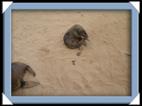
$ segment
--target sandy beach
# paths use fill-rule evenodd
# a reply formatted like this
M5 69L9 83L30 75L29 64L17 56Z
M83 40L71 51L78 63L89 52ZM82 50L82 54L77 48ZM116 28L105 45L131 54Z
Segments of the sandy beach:
M130 75L130 56L131 58L130 49L130 24L131 26L130 19L131 19L129 11L94 11L96 10L89 11L85 10L71 11L26 11L12 11L12 62L18 61L23 62L31 66L36 73L36 77L31 76L28 72L23 79L27 80L40 82L40 85L31 88L25 89L20 89L14 92L13 95L46 96L85 96L89 95L94 96L126 96L130 95L131 88ZM77 53L81 50L77 49L70 49L65 46L63 41L63 37L66 31L75 24L80 24L86 31L89 37L89 41L87 41L87 46L82 46L80 56L77 56Z

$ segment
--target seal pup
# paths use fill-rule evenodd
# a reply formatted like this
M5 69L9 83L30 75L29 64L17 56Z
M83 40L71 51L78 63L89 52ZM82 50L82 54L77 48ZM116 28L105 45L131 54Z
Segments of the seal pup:
M13 62L12 65L12 91L15 91L19 89L20 88L28 88L33 87L37 85L39 85L39 83L38 82L30 81L24 81L23 78L26 72L28 71L29 72L34 76L36 76L36 74L30 66L24 63L18 62Z
M64 43L68 48L73 49L79 48L83 45L87 46L86 45L86 40L88 40L88 35L81 25L76 24L72 26L65 34L63 38L64 42Z

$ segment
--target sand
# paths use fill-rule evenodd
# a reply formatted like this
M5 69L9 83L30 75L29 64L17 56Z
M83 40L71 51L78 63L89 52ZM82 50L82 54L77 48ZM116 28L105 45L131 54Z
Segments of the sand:
M85 10L73 11L26 11L13 11L12 14L12 62L18 61L23 62L29 65L33 68L36 73L36 77L32 77L28 72L23 79L32 81L31 80L40 82L40 85L32 88L20 89L14 92L13 95L46 96L85 96L89 95L94 96L126 96L131 95L130 68L130 19L131 19L129 11L89 11ZM81 49L81 53L79 57L77 54L80 50L76 49L69 49L65 46L63 41L63 37L66 31L74 24L80 24L85 29L89 36L89 40L86 47L84 45Z

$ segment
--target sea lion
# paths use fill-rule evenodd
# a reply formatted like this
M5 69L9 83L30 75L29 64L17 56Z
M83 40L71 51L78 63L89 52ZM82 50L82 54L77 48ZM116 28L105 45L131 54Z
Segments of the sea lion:
M20 88L29 88L35 86L39 84L38 82L30 81L24 81L23 78L26 72L28 71L29 72L34 76L36 76L36 74L30 66L24 63L18 62L13 62L12 65L12 91L15 91L19 89Z
M88 40L88 35L81 25L75 24L77 25L73 25L65 34L63 38L64 42L64 43L68 48L73 49L79 48L83 45L87 46L86 45L86 40Z

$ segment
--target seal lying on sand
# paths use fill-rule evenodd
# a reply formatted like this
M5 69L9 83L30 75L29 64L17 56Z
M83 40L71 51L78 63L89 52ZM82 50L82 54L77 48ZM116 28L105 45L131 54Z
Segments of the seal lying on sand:
M63 40L64 40L64 44L69 48L72 49L79 48L83 45L87 46L86 45L86 40L88 40L88 36L86 32L83 28L83 27L77 24L73 26L65 33Z
M35 72L34 72L30 66L20 62L16 62L12 63L12 91L14 91L20 88L29 88L40 84L38 82L30 81L24 81L23 78L26 72L27 71L28 71L34 76L36 76Z

